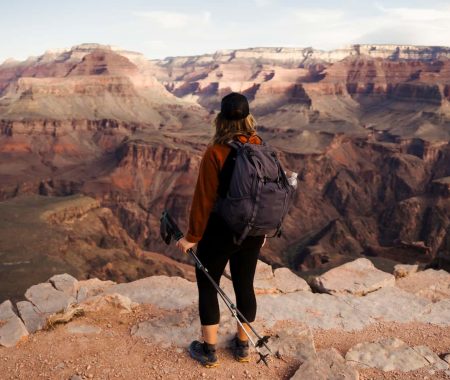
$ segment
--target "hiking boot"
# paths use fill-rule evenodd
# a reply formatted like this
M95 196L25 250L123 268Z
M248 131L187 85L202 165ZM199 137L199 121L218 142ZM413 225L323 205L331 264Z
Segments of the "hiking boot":
M190 356L194 359L198 361L207 368L212 368L218 366L218 358L217 360L215 345L208 344L207 342L202 343L198 341L194 341L189 345L189 350Z
M233 338L232 343L232 347L233 353L235 360L242 363L247 362L249 362L249 344L248 340L246 341L241 341L237 336Z

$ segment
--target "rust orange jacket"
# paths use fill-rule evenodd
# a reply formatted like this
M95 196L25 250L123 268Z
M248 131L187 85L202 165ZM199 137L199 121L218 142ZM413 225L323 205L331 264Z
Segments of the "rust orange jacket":
M206 228L209 216L212 210L217 197L217 192L219 185L219 174L231 149L230 146L223 144L214 144L207 147L200 164L199 172L192 202L189 219L189 224L188 231L186 235L186 240L193 243L200 241ZM244 143L247 142L254 144L261 144L261 139L256 134L249 137L245 135L238 135L235 137Z

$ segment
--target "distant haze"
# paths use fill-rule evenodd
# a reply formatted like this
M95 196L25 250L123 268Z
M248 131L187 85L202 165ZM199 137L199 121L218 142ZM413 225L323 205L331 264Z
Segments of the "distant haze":
M384 0L371 2L352 0L335 1L319 0L312 2L288 0L244 0L237 2L178 0L173 1L111 0L65 2L52 0L18 0L0 2L2 44L0 48L0 63L10 57L22 60L32 55L38 55L47 50L57 48L67 48L80 43L91 42L114 45L141 52L149 58L210 53L220 49L264 46L303 47L310 46L319 49L333 49L356 43L424 45L450 45L450 6L448 1Z

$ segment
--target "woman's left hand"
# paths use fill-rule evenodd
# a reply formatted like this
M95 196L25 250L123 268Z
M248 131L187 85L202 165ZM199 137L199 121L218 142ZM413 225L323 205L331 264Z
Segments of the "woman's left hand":
M182 252L186 254L188 250L196 245L198 243L194 243L187 241L184 237L177 241L176 245Z

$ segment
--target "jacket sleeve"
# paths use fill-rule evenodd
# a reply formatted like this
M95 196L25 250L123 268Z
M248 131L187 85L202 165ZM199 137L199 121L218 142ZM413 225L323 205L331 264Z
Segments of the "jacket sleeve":
M189 219L189 224L188 231L186 235L186 240L193 243L200 241L206 228L209 216L217 197L217 193L219 182L220 163L218 159L214 154L212 147L208 147L201 161L196 185L192 202Z

